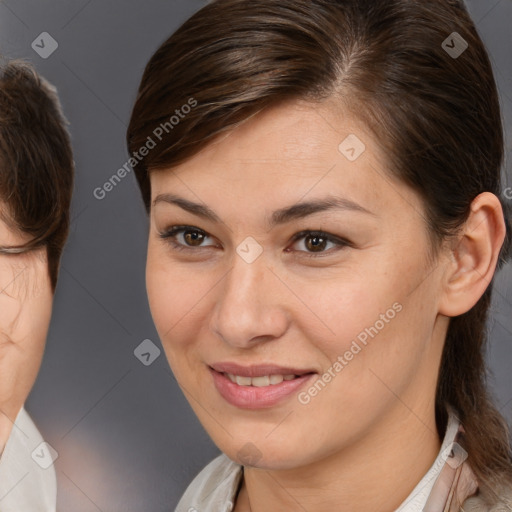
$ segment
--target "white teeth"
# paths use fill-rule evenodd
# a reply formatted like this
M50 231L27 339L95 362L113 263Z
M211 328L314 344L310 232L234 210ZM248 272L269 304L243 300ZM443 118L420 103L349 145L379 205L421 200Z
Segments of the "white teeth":
M248 377L235 375L228 373L224 373L232 382L237 384L241 386L247 386L262 387L279 384L285 380L293 380L296 376L292 374L290 375L276 375L253 377L254 378Z
M269 386L270 384L270 377L268 376L259 376L261 377L256 377L252 378L252 385L256 387L260 387Z
M251 384L251 377L237 376L235 377L237 385L246 386L250 386Z
M273 385L281 383L284 379L285 378L281 375L271 375L269 381L270 379L270 384Z

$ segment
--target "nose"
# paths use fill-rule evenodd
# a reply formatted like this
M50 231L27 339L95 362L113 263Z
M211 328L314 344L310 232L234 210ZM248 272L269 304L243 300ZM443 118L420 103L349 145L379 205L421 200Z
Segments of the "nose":
M212 314L210 325L211 330L227 344L236 348L249 348L259 343L282 337L289 325L289 312L286 306L286 288L268 265L264 253L250 264L236 254L234 256L233 266L219 285L218 299Z

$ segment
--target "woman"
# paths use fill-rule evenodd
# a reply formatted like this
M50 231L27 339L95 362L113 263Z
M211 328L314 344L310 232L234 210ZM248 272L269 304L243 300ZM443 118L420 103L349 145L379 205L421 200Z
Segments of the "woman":
M506 423L490 400L485 384L485 325L494 273L509 254L509 233L500 198L503 138L498 97L488 55L462 2L405 0L215 0L191 17L155 53L145 69L127 133L129 153L150 219L146 280L151 312L172 370L201 423L223 453L203 470L189 487L175 510L256 512L282 510L383 512L512 510L512 458Z
M37 74L31 66L18 60L0 65L0 454L0 511L5 512L54 512L56 508L56 479L52 463L58 455L42 438L23 406L36 378L40 366L51 315L53 294L56 286L59 262L69 227L69 212L73 183L73 161L69 137L55 89Z

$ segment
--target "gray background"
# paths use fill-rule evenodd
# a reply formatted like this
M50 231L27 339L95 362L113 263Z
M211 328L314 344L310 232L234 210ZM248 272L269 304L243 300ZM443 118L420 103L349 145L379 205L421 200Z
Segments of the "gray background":
M160 346L147 306L144 281L146 217L132 173L101 201L94 198L92 190L101 185L128 159L123 138L143 67L157 46L205 1L197 0L4 0L0 2L0 52L9 57L21 57L32 61L43 75L58 87L66 115L71 123L77 171L72 230L63 261L45 359L38 379L26 406L48 442L60 453L56 465L59 489L59 512L156 512L173 510L189 481L210 460L219 453L197 421L170 372L164 354L147 368L134 357L133 350L146 338ZM512 128L512 2L508 0L470 0L468 6L490 51L498 80L506 126L508 169L507 185L512 185L510 164ZM509 265L499 274L490 329L492 341L489 358L493 374L492 381L503 414L512 421L512 272ZM47 59L42 59L30 46L37 36L46 30L56 39L60 47Z

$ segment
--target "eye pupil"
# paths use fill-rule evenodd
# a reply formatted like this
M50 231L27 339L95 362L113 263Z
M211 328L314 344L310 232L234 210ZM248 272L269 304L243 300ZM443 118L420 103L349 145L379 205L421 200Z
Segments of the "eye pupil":
M189 230L184 233L184 237L188 245L197 246L202 242L204 238L204 234L200 233L196 231Z
M324 249L327 241L326 239L320 236L316 235L310 235L306 237L306 245L308 248L313 250L313 252L319 252ZM312 242L312 246L310 243L308 242Z

